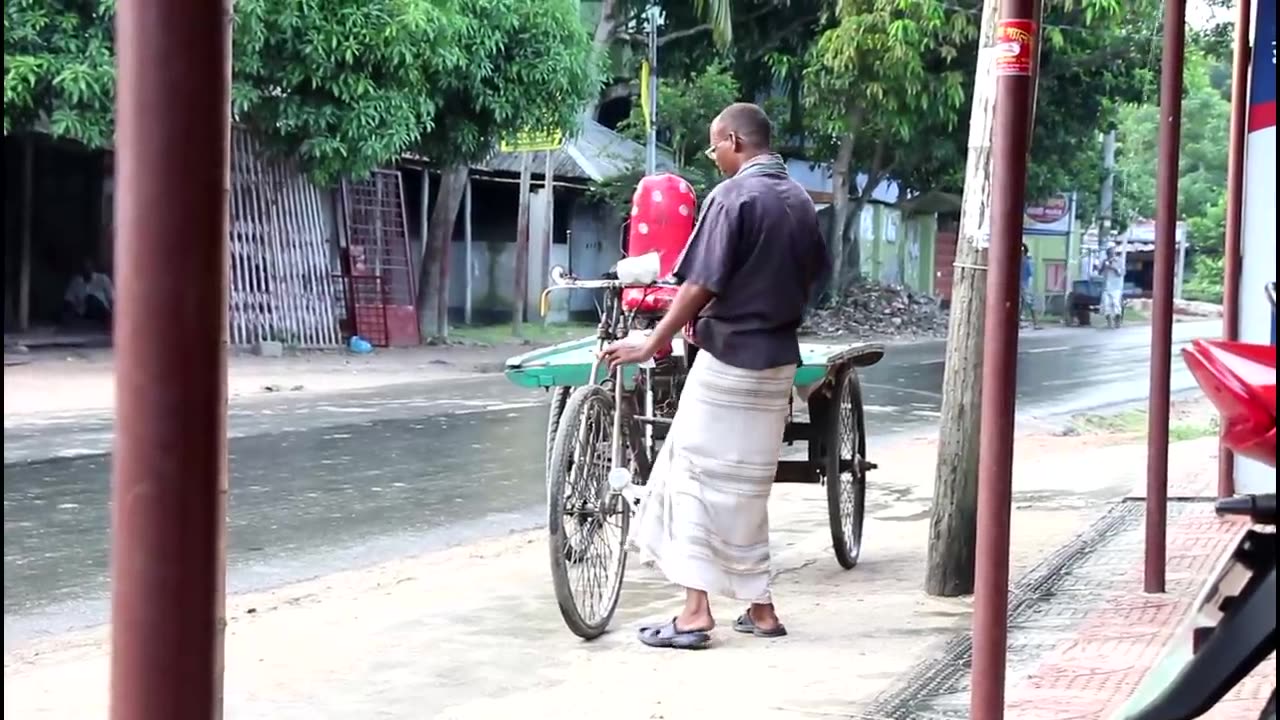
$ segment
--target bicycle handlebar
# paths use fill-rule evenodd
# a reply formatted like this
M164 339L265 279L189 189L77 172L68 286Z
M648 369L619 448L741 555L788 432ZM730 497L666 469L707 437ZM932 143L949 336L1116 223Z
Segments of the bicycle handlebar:
M616 279L581 280L568 274L558 266L552 269L550 278L552 285L543 290L540 299L540 314L544 316L549 312L549 299L551 291L560 290L585 289L614 289L619 290L629 288L645 289L658 288L678 288L678 284L659 282L644 284L630 283Z

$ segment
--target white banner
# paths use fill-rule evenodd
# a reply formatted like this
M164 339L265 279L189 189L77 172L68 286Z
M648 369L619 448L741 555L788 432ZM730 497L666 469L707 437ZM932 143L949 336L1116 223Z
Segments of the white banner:
M1265 284L1276 280L1276 149L1275 0L1260 0L1256 5L1255 36L1248 115L1248 134L1246 143L1242 246L1238 331L1240 340L1253 343L1275 343L1275 318L1269 301L1264 294ZM1276 492L1276 470L1252 461L1236 459L1236 490L1240 493Z

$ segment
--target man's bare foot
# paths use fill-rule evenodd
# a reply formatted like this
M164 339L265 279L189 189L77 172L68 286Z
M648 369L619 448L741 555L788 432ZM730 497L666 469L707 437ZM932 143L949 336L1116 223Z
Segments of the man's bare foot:
M781 624L774 605L770 604L752 604L748 611L748 615L755 627L765 632L770 632L776 630Z
M683 612L675 618L675 626L678 631L685 632L710 632L716 625L714 618L709 612L705 613L691 613Z

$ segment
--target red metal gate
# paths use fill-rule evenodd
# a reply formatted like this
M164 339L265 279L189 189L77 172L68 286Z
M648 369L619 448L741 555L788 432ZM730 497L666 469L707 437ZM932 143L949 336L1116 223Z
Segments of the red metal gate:
M934 293L944 301L950 303L954 276L954 264L957 251L957 244L958 234L954 226L939 229L936 236L935 249L935 270Z
M385 316L385 344L392 346L418 345L420 340L416 310L416 285L406 229L404 195L400 173L396 171L378 170L365 180L352 183L344 181L342 188L346 222L350 274L355 284L364 284L357 278L374 277L380 279L380 292L353 292L348 296L355 318ZM376 344L375 338L365 338Z

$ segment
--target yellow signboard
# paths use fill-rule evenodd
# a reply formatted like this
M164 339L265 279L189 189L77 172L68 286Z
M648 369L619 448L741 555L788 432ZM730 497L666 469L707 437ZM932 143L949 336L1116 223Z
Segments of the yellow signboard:
M558 149L563 144L563 134L558 130L542 131L528 130L520 132L513 138L500 141L500 151L505 152L533 152L548 151Z

